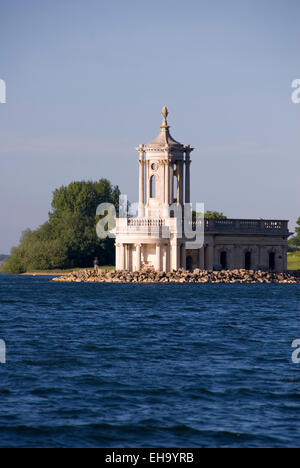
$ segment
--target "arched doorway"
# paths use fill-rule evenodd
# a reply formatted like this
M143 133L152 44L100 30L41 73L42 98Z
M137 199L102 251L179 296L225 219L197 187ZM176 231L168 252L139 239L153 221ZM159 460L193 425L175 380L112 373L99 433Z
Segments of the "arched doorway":
M252 260L251 256L252 258L251 251L250 253L249 251L245 253L245 268L246 270L250 270L252 265Z
M186 259L186 270L191 271L192 269L192 258L191 256L187 256Z
M223 270L226 270L227 268L227 253L226 251L222 251L220 255L220 263Z
M270 252L269 255L269 270L275 270L276 263L276 259L275 252Z

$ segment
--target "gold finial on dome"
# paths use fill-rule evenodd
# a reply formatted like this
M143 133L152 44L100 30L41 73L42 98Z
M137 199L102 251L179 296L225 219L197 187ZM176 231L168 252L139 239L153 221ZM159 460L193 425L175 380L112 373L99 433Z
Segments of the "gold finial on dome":
M165 118L167 118L168 114L168 110L166 106L164 106L161 113L163 114L161 115Z
M163 121L162 126L167 126L167 122L168 110L166 106L164 106L161 112L161 113L163 117Z

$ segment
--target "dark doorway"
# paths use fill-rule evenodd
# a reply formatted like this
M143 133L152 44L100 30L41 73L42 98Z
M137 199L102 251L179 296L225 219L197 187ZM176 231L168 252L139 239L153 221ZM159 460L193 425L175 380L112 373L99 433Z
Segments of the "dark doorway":
M245 268L246 270L250 270L251 268L252 263L251 258L251 252L246 252L245 255Z
M227 268L227 252L223 251L222 253L221 251L220 259L220 263L223 270L226 270Z
M271 252L269 255L269 269L271 270L275 270L276 263L275 256L275 252Z
M186 259L186 269L189 271L193 270L192 269L192 258L191 256L187 256Z

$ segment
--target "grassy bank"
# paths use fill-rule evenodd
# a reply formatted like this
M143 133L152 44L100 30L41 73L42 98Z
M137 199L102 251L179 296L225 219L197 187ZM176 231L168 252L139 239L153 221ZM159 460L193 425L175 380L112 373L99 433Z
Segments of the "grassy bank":
M289 252L288 255L288 269L291 270L300 270L300 251L296 252Z

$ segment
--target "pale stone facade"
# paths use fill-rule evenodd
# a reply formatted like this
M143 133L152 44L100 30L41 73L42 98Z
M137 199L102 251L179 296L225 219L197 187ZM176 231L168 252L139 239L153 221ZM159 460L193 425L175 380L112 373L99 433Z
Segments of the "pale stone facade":
M196 221L204 224L204 245L200 248L188 249L189 244L183 233L179 233L176 215L170 216L170 207L176 205L181 206L185 203L190 203L190 155L193 150L189 145L185 146L173 139L170 134L167 122L168 109L162 108L163 120L158 137L146 146L140 145L137 149L139 156L139 195L138 218L117 218L116 223L116 269L134 271L151 268L166 272L183 268L192 270L196 268L211 270L216 269L260 269L280 272L287 270L287 240L289 236L288 221L229 219L224 220L214 219Z

